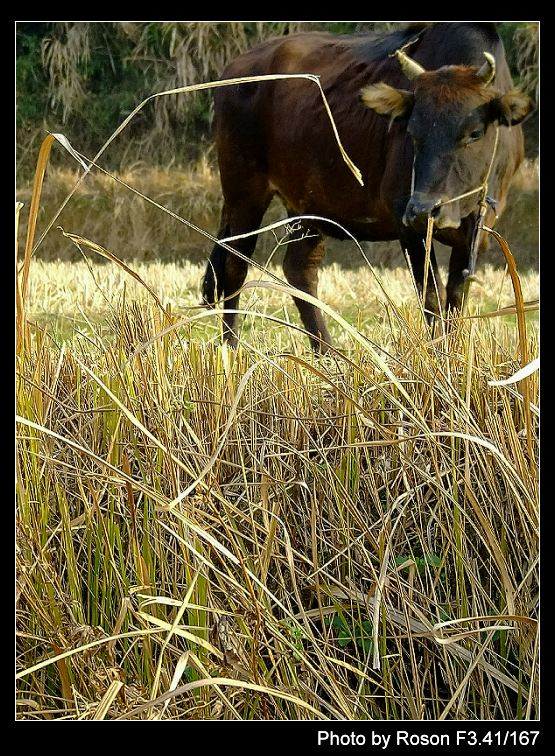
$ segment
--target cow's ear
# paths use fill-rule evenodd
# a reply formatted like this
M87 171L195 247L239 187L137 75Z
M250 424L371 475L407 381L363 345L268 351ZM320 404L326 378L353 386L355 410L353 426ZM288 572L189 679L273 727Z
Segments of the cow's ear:
M513 90L493 100L491 104L492 112L492 120L497 120L500 125L508 126L520 124L534 109L533 101L525 94L516 90Z
M399 118L405 118L409 116L414 103L414 94L409 91L394 88L382 82L368 86L361 90L360 96L362 101L365 105L379 114L384 115L389 115L392 119Z

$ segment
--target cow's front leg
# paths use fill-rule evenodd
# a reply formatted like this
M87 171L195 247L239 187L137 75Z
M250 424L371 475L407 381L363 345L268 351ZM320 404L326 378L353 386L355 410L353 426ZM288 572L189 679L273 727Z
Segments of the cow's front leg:
M462 309L465 284L466 278L463 272L468 269L470 254L470 246L466 243L462 243L453 246L449 266L449 273L447 285L447 309L460 311Z
M404 233L401 239L401 244L408 257L417 288L421 297L425 296L424 306L427 320L431 323L436 315L445 310L446 300L446 292L439 272L433 243L431 247L425 287L424 285L426 257L425 252L425 239L417 233Z

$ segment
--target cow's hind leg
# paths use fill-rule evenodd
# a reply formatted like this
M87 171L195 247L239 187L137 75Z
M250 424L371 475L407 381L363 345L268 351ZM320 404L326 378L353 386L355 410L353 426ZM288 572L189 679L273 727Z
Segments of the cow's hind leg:
M214 307L223 295L224 288L226 249L216 243L214 246L208 261L202 284L202 298L203 304ZM218 233L218 239L222 239L230 235L229 226L226 219L225 206L222 212L220 225Z
M324 243L320 234L311 230L305 228L297 232L288 244L283 263L283 270L289 283L304 292L316 298L317 294L318 277L319 267L324 254ZM309 335L311 345L314 350L323 352L327 351L332 342L321 311L315 305L297 297L293 297L300 314L304 326Z

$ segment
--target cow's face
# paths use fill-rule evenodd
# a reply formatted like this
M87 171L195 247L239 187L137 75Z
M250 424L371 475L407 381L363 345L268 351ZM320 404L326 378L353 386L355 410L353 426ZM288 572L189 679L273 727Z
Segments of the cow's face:
M362 101L376 112L394 119L405 119L414 146L413 189L403 217L403 224L421 229L431 214L438 228L458 228L462 219L477 209L479 193L452 202L446 202L479 187L485 179L494 151L496 126L505 127L520 123L533 107L528 97L517 91L501 94L489 85L495 74L495 63L492 55L487 54L484 66L480 69L464 66L446 66L434 71L427 71L401 53L403 69L409 77L415 79L414 92L394 88L384 83L373 84L361 92Z

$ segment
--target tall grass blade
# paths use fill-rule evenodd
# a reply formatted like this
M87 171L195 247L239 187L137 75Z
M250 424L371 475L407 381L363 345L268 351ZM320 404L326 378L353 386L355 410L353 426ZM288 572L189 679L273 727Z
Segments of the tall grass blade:
M524 303L521 284L517 269L516 262L506 239L493 229L485 226L483 228L496 239L504 255L509 272L514 292L518 329L521 366L524 367L529 362ZM522 378L521 388L523 397L528 451L530 462L534 461L532 446L532 424L528 376Z

